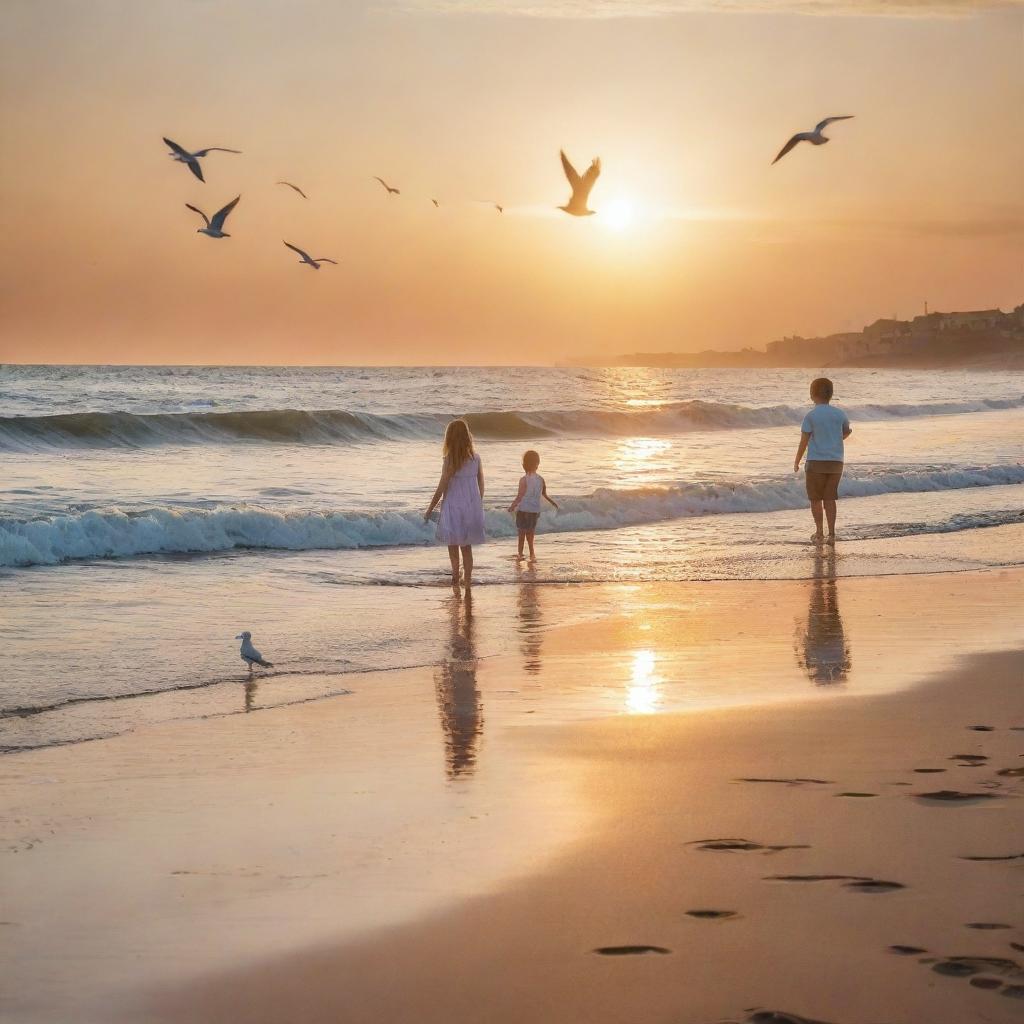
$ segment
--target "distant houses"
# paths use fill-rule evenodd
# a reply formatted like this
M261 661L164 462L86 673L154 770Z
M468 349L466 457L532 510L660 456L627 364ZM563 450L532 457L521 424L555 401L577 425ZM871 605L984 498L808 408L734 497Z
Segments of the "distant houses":
M906 321L883 317L855 333L843 333L814 338L786 337L769 343L766 347L767 362L772 365L849 365L861 362L889 363L903 359L915 362L933 356L944 362L955 361L958 355L968 358L976 354L1011 350L1018 345L1024 346L1024 302L1009 313L996 309L956 312L931 312Z
M808 338L794 335L769 342L764 351L747 348L738 351L664 352L636 352L611 360L613 365L659 367L797 367L818 368L841 367L948 368L963 367L1024 369L1024 302L1007 313L999 309L951 312L931 312L906 320L882 317L859 331ZM610 365L606 359L577 360L572 365Z

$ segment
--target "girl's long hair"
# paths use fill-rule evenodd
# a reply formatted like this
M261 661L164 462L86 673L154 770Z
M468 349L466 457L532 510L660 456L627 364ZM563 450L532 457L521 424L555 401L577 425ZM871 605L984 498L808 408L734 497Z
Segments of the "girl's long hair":
M473 439L467 424L463 419L455 419L448 424L445 433L443 448L444 459L449 463L452 472L456 471L470 458L474 455Z

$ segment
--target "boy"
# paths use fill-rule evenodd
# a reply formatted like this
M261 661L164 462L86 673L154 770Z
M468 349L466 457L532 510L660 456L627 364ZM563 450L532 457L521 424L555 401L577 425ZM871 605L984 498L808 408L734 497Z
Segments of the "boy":
M524 541L528 544L531 561L535 557L534 540L537 523L540 515L542 498L548 502L557 510L559 505L548 496L544 479L537 472L540 462L540 455L535 450L527 450L521 461L526 474L520 480L518 493L516 498L509 507L509 512L515 512L518 537L518 559L522 559L524 551Z
M803 420L801 438L794 464L794 472L799 472L801 460L806 452L806 490L817 531L811 540L817 543L825 541L823 530L823 512L828 524L827 544L835 544L836 503L838 486L844 469L844 441L852 432L847 416L842 410L830 404L834 388L831 379L822 377L814 380L810 386L810 396L815 404Z

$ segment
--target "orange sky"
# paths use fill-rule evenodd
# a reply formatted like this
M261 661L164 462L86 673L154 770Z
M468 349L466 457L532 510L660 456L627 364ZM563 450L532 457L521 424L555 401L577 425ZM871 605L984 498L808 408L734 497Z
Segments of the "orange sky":
M872 14L882 1L712 0L415 0L369 3L298 0L7 0L0 10L0 83L5 159L0 167L5 225L0 285L0 361L210 363L526 363L619 352L760 346L778 335L855 329L878 316L944 309L1010 306L1024 300L1024 5L979 8L967 0L903 0L900 16ZM557 156L562 145L581 168L599 154L605 169L590 199L599 216L578 221L553 209L569 197ZM218 145L244 150L241 156L213 153L205 161L206 185L165 155L164 134L191 148ZM769 163L786 138L828 114L857 115L831 127L828 147L800 146L774 167ZM210 213L241 192L224 241L198 236L188 201ZM281 245L284 239L341 262L314 273ZM303 186L310 202L273 183L281 177ZM402 197L385 196L374 173L399 185ZM504 216L478 199L502 202Z

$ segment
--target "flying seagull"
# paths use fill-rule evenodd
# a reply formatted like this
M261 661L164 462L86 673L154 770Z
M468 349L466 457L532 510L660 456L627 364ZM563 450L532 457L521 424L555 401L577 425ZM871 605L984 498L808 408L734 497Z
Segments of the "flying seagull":
M330 263L337 266L337 261L329 258L312 258L306 252L284 240L284 244L290 249L298 254L301 258L300 262L310 265L314 270L320 270L320 263Z
M212 219L208 218L203 211L190 204L185 204L187 208L197 213L204 219L206 227L197 229L197 233L203 233L212 238L232 237L222 230L226 219L240 199L240 195L215 213Z
M844 115L828 117L819 122L813 131L797 133L790 138L772 162L773 164L777 162L794 148L801 141L809 142L816 146L824 144L831 140L822 134L824 128L834 122L852 118L856 115Z
M436 208L438 208L440 204L438 200L433 198L432 197L431 201L435 207Z
M558 208L573 216L588 216L597 212L587 208L589 195L601 171L601 163L599 158L594 158L587 170L581 177L571 163L564 152L560 150L560 155L563 169L572 189L572 196L567 204Z
M302 189L288 181L278 181L277 184L289 187L299 194L302 198L307 199L309 198Z
M386 190L390 194L400 195L400 189L391 186L379 176L374 176L375 178Z
M504 212L504 208L501 204L495 203L493 204L495 208L500 214Z
M205 182L201 167L199 163L199 158L204 158L210 151L218 151L239 154L241 151L219 147L210 147L192 152L188 151L174 141L164 137L163 141L171 148L170 156L175 160L186 164L192 172L201 182Z
M260 653L253 645L251 641L251 632L245 631L234 638L242 641L240 648L240 656L243 661L247 663L249 670L249 676L252 677L255 665L265 668L273 667L273 663L265 660Z

